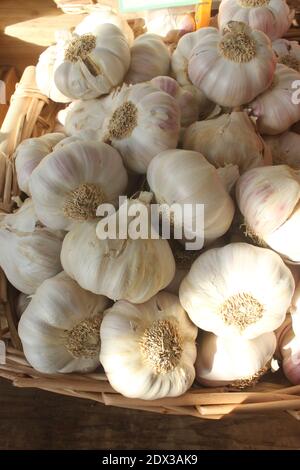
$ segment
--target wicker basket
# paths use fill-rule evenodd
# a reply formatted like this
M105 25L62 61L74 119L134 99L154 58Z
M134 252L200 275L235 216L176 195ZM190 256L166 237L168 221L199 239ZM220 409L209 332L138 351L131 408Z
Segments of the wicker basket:
M15 310L17 291L9 284L0 268L0 339L6 343L6 363L0 365L0 377L10 380L15 386L41 389L64 395L86 399L107 405L149 411L157 413L192 416L205 419L219 419L237 413L259 413L269 411L287 411L300 421L300 386L290 386L280 374L267 374L261 382L247 391L239 392L227 387L214 389L194 387L181 397L147 401L126 398L115 392L108 382L106 376L101 370L88 375L70 374L66 375L58 374L54 375L42 374L34 370L25 359L17 330L18 319ZM14 162L14 150L23 139L54 131L56 115L61 105L52 102L39 91L35 83L35 67L31 66L26 68L19 84L11 100L10 106L1 129L0 142L0 212L11 213L15 208L17 199L20 195L17 183Z

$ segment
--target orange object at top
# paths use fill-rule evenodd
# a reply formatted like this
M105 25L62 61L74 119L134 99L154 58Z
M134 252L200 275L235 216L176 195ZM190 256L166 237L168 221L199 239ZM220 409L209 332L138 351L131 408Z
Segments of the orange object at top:
M211 16L212 4L212 0L201 0L197 6L196 7L195 17L196 29L199 29L203 27L207 27L209 25Z

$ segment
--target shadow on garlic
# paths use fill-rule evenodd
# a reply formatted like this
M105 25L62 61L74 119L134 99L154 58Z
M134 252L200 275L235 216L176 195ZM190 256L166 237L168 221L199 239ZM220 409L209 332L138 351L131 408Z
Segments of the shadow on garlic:
M100 360L104 368L110 383L115 390L128 397L150 400L171 396L179 396L186 392L192 385L195 377L194 363L196 358L196 345L197 327L190 322L177 297L166 292L160 292L145 303L134 305L123 300L116 302L113 307L106 311L101 327L101 349Z
M273 331L283 323L293 295L295 286L294 279L290 271L285 265L279 255L268 249L257 247L244 243L232 243L221 248L210 249L198 257L180 286L179 295L181 303L194 323L200 328L226 338L234 338L239 337L250 340L269 332Z
M196 378L199 383L208 387L229 386L240 389L255 385L258 380L268 371L276 346L276 338L273 332L266 333L253 339L244 339L240 337L228 338L219 337L209 332L203 331L199 333L197 344L197 357L195 365L196 371Z
M75 223L96 219L96 208L103 203L115 203L120 195L125 192L128 180L127 175L120 155L115 149L104 143L92 141L77 140L71 144L68 138L68 145L62 145L62 141L59 148L47 156L33 172L30 178L30 188L36 211L41 221L48 227L56 229L70 230Z
M105 297L96 295L81 288L63 272L45 281L38 289L27 308L21 317L19 324L18 331L23 346L25 357L34 369L46 374L80 372L91 372L100 366L99 358L100 350L100 327L104 311L109 305L109 301Z
M60 231L54 231L44 227L40 224L35 213L32 201L28 198L23 206L14 213L6 215L2 215L0 219L0 265L9 281L12 285L20 291L26 294L33 294L43 281L55 275L61 271L60 254L64 232Z
M278 165L282 164L289 165L292 169L300 170L300 135L294 132L287 131L285 133L273 136L264 136L264 141L269 147L272 154L273 159L273 163Z

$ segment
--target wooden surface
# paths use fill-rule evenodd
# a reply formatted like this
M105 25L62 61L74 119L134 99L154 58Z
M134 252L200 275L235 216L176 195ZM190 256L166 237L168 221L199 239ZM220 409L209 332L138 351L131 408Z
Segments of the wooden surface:
M136 412L94 404L88 401L59 396L35 390L22 390L14 388L7 382L0 379L0 449L126 449L167 449L171 450L180 449L194 450L201 449L300 449L300 423L284 413L272 414L263 416L231 418L224 421L215 422L183 417L162 416L148 413Z

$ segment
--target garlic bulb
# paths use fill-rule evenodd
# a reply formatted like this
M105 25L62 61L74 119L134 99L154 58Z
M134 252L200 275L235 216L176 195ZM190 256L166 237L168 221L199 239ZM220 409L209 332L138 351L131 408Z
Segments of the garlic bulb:
M46 226L55 229L69 230L74 223L96 218L96 209L103 202L113 202L125 191L127 184L127 174L120 156L116 150L104 143L89 141L78 141L62 147L47 156L33 172L30 178L30 189L38 217Z
M75 31L76 34L80 35L88 33L96 27L103 24L112 24L119 28L123 33L126 38L129 45L133 43L134 39L134 35L133 31L126 20L123 16L118 14L118 12L109 6L105 5L100 5L98 4L93 12L87 16L76 26Z
M89 99L97 97L110 92L112 88L120 84L123 80L130 64L130 49L125 37L119 28L112 24L95 24L91 29L84 34L73 34L72 37L59 52L56 59L54 78L56 87L65 95L72 99Z
M30 195L29 184L29 179L33 170L37 167L44 157L51 153L55 145L66 137L61 133L53 133L51 134L45 134L39 137L26 139L20 143L20 144L17 148L15 155L15 161L18 184L19 188L28 195Z
M179 86L175 79L165 76L158 76L150 81L152 85L174 97L178 104L179 108L181 112L181 126L186 127L193 123L197 120L200 113L200 109L199 104L192 93L186 89Z
M56 86L54 80L54 76L57 65L57 58L60 54L66 43L70 38L70 33L66 31L60 31L56 33L56 44L49 46L39 57L38 62L36 66L35 73L36 82L38 87L42 93L55 102L63 103L67 103L71 101L69 97L64 95Z
M145 303L137 305L121 300L106 312L101 327L101 349L100 360L104 368L110 383L117 391L128 397L152 400L169 396L179 396L188 390L194 381L195 375L194 363L196 358L196 348L195 341L197 334L197 328L190 322L177 297L165 292L160 292Z
M173 53L171 61L172 76L177 80L178 84L194 95L199 107L199 117L203 119L208 116L213 109L215 104L210 101L203 92L203 91L193 85L188 74L188 62L192 50L203 35L202 28L197 31L193 32L184 35L179 41L177 47Z
M277 64L274 78L272 86L249 104L249 107L255 117L257 117L257 125L259 132L263 134L274 135L285 132L291 126L300 120L300 103L292 98L295 92L294 82L300 81L300 73L282 64Z
M268 369L276 347L276 338L273 332L266 333L253 339L244 339L240 337L228 338L220 337L208 332L202 332L198 339L198 346L196 364L195 363L197 380L200 384L213 387L229 385L236 388L244 388L255 384L258 380Z
M300 338L300 282L298 279L297 285L292 301L292 305L290 311L291 312L292 326L294 332L296 336Z
M252 100L270 86L274 75L276 60L275 54L272 50L270 40L260 31L253 31L244 23L236 21L230 21L226 27L220 32L214 28L203 28L201 36L190 54L188 66L188 73L192 83L204 92L209 99L222 106L233 107L245 104Z
M113 102L113 106L111 114L105 120L103 126L103 138L119 151L123 157L125 164L129 169L138 173L146 173L149 164L153 157L162 151L171 148L176 148L179 139L180 123L180 111L177 103L175 99L166 93L157 90L157 88L148 83L144 83L123 88Z
M33 205L31 200L27 200L25 204L13 214L5 215L0 218L0 265L4 272L10 283L20 291L26 294L33 294L43 281L55 275L61 271L60 254L64 234L59 231L52 231L39 225L38 221L34 212Z
M123 299L135 303L141 303L146 301L169 284L175 275L175 262L167 240L163 239L139 238L135 239L131 238L128 231L131 219L125 211L125 221L121 218L122 222L116 234L116 238L97 239L115 219L116 213L102 219L98 224L94 222L79 224L66 236L62 247L61 258L63 267L69 276L76 280L80 286L95 293L104 295L113 300ZM133 200L128 203L129 207L133 204L149 211L149 204L143 200L146 194L142 193L139 200ZM122 205L117 214L119 218Z
M240 210L244 217L246 226L246 230L254 239L266 244L286 257L295 262L300 262L300 250L298 238L298 234L300 225L300 208L299 204L300 196L300 183L298 173L291 168L285 165L280 165L276 166L268 166L258 169L252 169L245 173L238 181L236 191L237 202Z
M282 360L282 365L283 371L285 375L290 382L295 385L300 385L300 338L293 330L291 325L286 328L282 335L280 339L279 347Z
M144 34L137 37L134 42L131 48L131 62L130 67L124 81L128 83L134 84L148 81L157 76L162 75L168 75L170 67L170 53L162 38L155 34Z
M186 131L184 137L183 145L185 149L194 150L202 153L207 159L212 164L216 167L222 167L231 164L238 165L241 174L250 168L260 166L266 163L272 164L272 156L270 151L258 133L254 123L245 111L241 112L234 111L230 114L223 114L217 118L204 121L196 122L189 127ZM236 144L237 134L239 137L239 145Z
M158 34L162 36L167 36L168 33L174 30L180 31L184 34L193 31L195 28L195 21L192 13L194 8L190 8L190 12L187 10L188 6L186 6L182 8L163 9L151 10L147 11L145 16L146 20L146 24L147 30L150 33Z
M148 168L147 177L148 183L155 196L158 203L171 205L174 203L181 205L189 203L195 208L197 204L204 204L204 234L205 242L209 242L223 235L229 228L233 218L234 212L234 204L217 170L198 152L176 149L163 152L159 154L153 159ZM195 236L196 212L194 209L188 219L185 217L184 221L179 221L174 216L173 225L174 229L184 228L184 239L191 239ZM230 167L226 171L231 171ZM214 188L213 193L210 188Z
M295 41L290 41L283 39L278 39L272 43L272 47L276 54L278 58L278 62L291 68L299 72L300 72L300 45Z
M194 262L189 273L181 284L179 294L181 303L189 315L191 319L198 327L222 337L240 337L244 339L253 339L265 333L275 330L284 320L294 292L295 284L292 274L277 254L270 250L243 243L232 243L222 248L217 248L206 251Z
M56 276L43 282L20 319L18 331L23 347L25 356L29 363L37 370L43 373L52 374L56 373L89 372L95 370L100 364L99 360L100 346L100 327L104 311L108 306L108 299L102 296L95 295L80 288L75 282L63 272Z
M110 95L101 98L88 100L77 100L71 103L66 109L61 112L59 117L65 128L65 132L69 135L74 135L79 132L89 130L101 131L106 115L110 112L112 103L112 96Z
M272 154L274 164L285 164L296 170L300 169L300 135L296 133L292 132L286 132L280 135L272 136L265 136L264 138L265 142L269 147Z
M273 40L281 37L287 32L291 25L294 15L294 10L291 11L285 0L222 0L219 8L218 21L219 27L220 29L224 28L229 21L233 20L245 22L252 28L263 32Z

